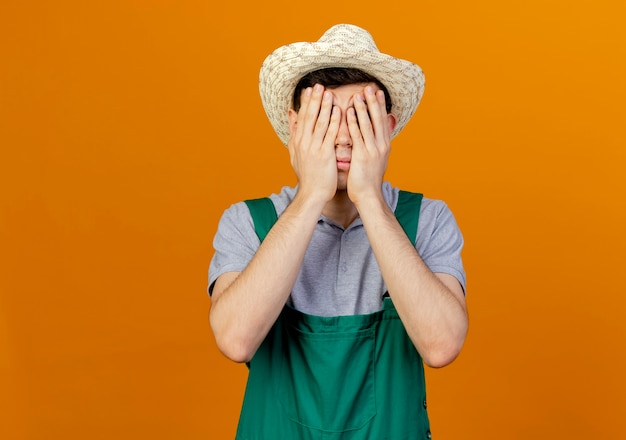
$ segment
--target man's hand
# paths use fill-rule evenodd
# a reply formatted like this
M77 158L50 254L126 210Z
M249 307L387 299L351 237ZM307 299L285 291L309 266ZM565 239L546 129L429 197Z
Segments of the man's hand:
M347 184L348 196L358 209L359 202L374 197L382 197L381 188L383 177L387 167L388 157L391 149L390 138L392 127L389 116L386 111L384 93L381 89L377 91L369 84L364 90L364 94L356 94L353 99L355 107L348 109L347 116L348 125L353 144L352 149L352 160Z
M228 357L238 362L249 362L275 322L289 297L301 268L303 259L323 207L336 194L338 174L335 151L335 141L340 124L340 112L333 108L333 95L320 86L305 90L302 95L302 105L298 113L289 110L291 138L288 144L292 164L299 180L298 194L281 214L247 267L241 272L225 273L217 279L213 291L210 321L219 348Z
M335 151L335 142L340 122L340 110L333 106L333 94L317 83L314 88L307 88L302 93L301 106L296 116L294 111L290 109L290 118L291 136L288 146L292 166L298 178L299 184L299 192L310 198L325 203L332 199L337 189L337 169Z

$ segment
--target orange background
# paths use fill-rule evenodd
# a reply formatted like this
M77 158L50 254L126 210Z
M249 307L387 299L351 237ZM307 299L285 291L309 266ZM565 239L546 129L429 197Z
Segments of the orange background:
M464 233L471 325L466 347L456 362L443 370L428 370L429 407L434 435L439 439L626 439L625 271L626 60L625 3L617 1L514 0L309 3L306 9L296 2L122 1L1 1L0 8L0 439L232 439L246 378L245 367L228 362L216 349L207 321L206 273L212 252L211 242L221 211L237 200L268 194L295 182L286 153L265 118L257 91L258 70L265 56L282 43L317 39L326 28L338 22L356 23L370 30L381 50L420 63L427 75L426 95L412 122L395 141L387 178L398 186L448 201Z

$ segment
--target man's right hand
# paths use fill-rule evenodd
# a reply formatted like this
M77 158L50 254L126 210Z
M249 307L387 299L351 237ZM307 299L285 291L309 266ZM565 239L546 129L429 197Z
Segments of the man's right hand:
M337 169L335 151L335 140L339 129L340 119L340 111L333 106L333 94L317 83L313 88L309 87L302 92L301 106L297 114L293 109L289 111L290 130L291 136L288 145L292 166L298 179L299 185L299 192L308 199L310 198L324 204L332 199L337 189Z

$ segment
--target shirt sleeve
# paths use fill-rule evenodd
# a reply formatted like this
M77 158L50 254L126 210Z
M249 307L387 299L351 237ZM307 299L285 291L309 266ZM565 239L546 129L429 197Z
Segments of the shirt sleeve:
M446 273L455 277L459 281L465 293L466 285L466 276L462 261L461 253L464 245L464 239L450 208L442 201L425 199L423 205L419 223L416 244L416 249L427 266L435 273Z
M215 282L220 275L227 272L240 272L245 269L260 246L260 241L255 233L253 221L248 207L243 201L229 207L223 214L219 222L217 231L213 241L214 254L209 266L208 293L211 294Z

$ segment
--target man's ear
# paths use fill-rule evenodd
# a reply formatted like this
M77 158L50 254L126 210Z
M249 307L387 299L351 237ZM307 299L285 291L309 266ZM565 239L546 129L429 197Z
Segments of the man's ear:
M389 131L389 133L392 133L395 128L397 124L397 120L395 115L391 113L390 113L388 114L387 115L387 119Z
M289 109L288 113L288 117L290 132L290 136L294 136L295 130L297 126L297 119L298 113L293 109Z

